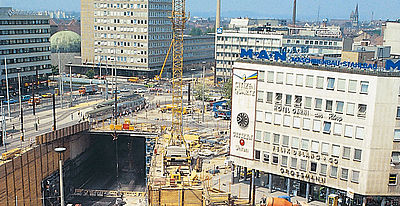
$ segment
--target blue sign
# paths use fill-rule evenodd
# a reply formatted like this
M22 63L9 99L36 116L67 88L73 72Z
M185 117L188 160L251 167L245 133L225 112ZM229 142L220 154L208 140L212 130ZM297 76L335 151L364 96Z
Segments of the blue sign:
M286 52L282 52L274 51L267 52L266 50L263 50L259 52L254 52L253 49L248 49L246 52L246 50L242 48L241 51L240 57L242 58L246 57L251 58L253 58L254 55L254 58L262 59L266 59L268 60L272 59L276 61L280 60L285 61L286 61L286 56L287 58Z
M385 69L388 70L393 70L391 69L396 70L400 70L400 60L399 60L395 63L391 60L389 58L387 61L386 59Z
M223 28L217 28L216 32L217 30L217 34L222 34L223 32Z
M303 63L316 65L335 66L345 67L352 68L367 69L371 69L375 70L377 69L377 65L375 64L359 63L344 61L332 60L316 59L300 57L292 57L290 60L290 62L299 63Z

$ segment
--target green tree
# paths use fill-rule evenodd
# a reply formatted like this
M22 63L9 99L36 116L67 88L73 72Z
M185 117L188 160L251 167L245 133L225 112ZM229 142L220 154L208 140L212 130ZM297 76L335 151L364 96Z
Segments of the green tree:
M199 36L203 34L202 30L199 28L192 28L190 34L190 35L195 36Z
M93 78L95 74L94 70L92 69L91 69L86 72L86 76L90 79L94 79Z
M211 27L207 28L207 29L205 33L206 34L211 33L215 33L215 28L214 27Z
M230 78L224 83L223 88L223 92L224 98L228 100L228 105L231 106L232 90L232 79Z
M194 89L194 96L196 100L202 100L203 96L203 85L201 84L197 84ZM205 101L208 101L210 99L209 90L206 85L204 88L204 97Z

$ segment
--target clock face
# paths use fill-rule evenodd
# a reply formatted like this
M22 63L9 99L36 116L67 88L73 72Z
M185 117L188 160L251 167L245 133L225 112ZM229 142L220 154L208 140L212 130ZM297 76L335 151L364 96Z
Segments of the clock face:
M245 113L239 113L237 116L237 122L240 127L245 128L248 126L249 122L249 118L247 114Z

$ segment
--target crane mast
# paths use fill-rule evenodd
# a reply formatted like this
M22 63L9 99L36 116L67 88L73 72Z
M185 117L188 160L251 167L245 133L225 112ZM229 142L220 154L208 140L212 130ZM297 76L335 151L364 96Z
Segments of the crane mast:
M183 70L183 37L185 26L186 21L185 10L185 0L173 0L172 17L171 15L172 27L172 37L173 45L172 47L173 55L172 82L172 130L170 142L169 144L172 145L179 146L186 143L183 136L183 116L182 118L183 104L182 78Z

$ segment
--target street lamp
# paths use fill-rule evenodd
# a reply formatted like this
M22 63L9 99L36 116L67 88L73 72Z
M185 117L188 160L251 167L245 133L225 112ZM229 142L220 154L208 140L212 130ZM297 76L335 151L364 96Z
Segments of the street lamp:
M5 115L3 109L3 100L4 96L0 96L0 108L2 119L1 117L1 121L2 137L0 146L4 146L3 145L6 147L5 141L6 133L5 119Z
M71 62L67 63L69 64L70 70L69 69L70 73L70 106L71 108L73 104L72 103L72 91L73 93L72 89L73 91L72 86L72 63Z
M62 162L62 155L66 150L66 148L62 147L58 147L60 148L56 148L53 150L59 154L59 168L60 184L60 192L61 206L65 206L64 197L63 179Z
M202 63L203 70L202 73L202 79L203 83L202 90L202 112L203 110L202 115L202 121L204 124L204 120L205 106L205 101L204 103L205 99L205 71L206 67L205 69L206 62L204 60Z
M23 122L23 111L22 102L21 85L21 78L20 73L22 69L20 68L18 68L18 78L19 94L19 98L20 114L20 120L21 126L20 124L21 134L21 148L22 146L22 141L24 141L24 134L23 130L24 132L23 124L24 120Z

